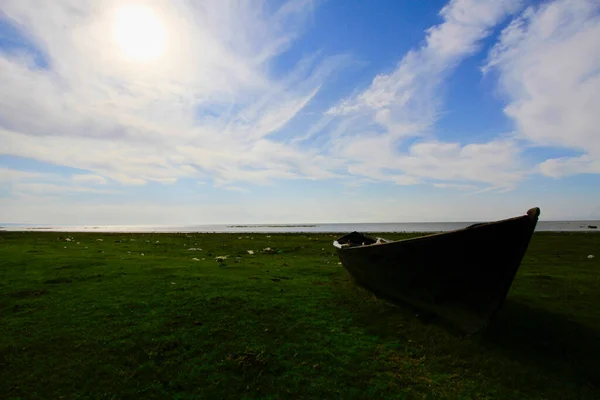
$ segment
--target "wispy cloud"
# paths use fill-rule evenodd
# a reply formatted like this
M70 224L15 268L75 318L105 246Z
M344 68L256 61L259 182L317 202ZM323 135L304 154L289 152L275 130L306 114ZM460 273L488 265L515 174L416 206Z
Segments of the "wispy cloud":
M41 195L58 195L70 193L88 193L105 194L118 193L115 190L101 189L91 187L62 185L51 183L13 183L12 188L14 193L21 193Z
M600 36L600 3L592 0L558 0L527 9L504 30L499 41L490 53L488 62L484 70L498 71L501 86L509 101L504 113L516 122L520 136L536 145L561 147L579 151L583 155L576 157L551 159L541 163L539 170L549 176L558 177L581 173L600 173L600 138L597 130L600 125L600 65L600 48L597 41Z
M328 176L329 162L311 153L269 138L294 118L318 92L325 79L345 63L344 58L335 55L328 57L307 56L286 74L277 78L270 72L272 60L288 48L301 31L312 10L312 1L290 0L275 9L263 1L253 2L221 1L215 2L149 1L150 7L158 12L168 30L167 53L155 62L134 65L116 51L109 34L119 1L85 2L62 0L43 7L32 1L8 1L3 3L3 14L23 31L49 60L47 69L34 65L29 53L0 53L0 118L3 122L0 141L10 144L0 152L82 169L127 184L142 184L147 181L170 182L182 177L200 177L207 171L221 181L237 178L251 181L290 176L312 178ZM244 173L250 166L257 174Z
M72 176L73 181L78 183L87 184L99 185L103 185L107 183L106 179L98 175L88 174L78 174Z
M23 180L27 180L38 179L42 178L46 175L44 173L32 171L26 171L0 167L0 183L4 184L11 183Z
M334 130L331 154L346 160L350 173L384 181L390 181L399 184L411 184L425 182L430 179L442 180L460 184L465 181L504 187L511 187L522 178L518 161L519 150L513 141L502 138L486 143L464 145L458 142L445 142L435 138L435 125L444 101L441 88L445 80L462 60L478 50L480 41L488 36L496 25L521 7L521 0L487 1L453 0L441 10L442 23L428 29L422 46L407 53L401 60L393 72L376 76L368 88L342 101L328 110L324 118L331 125L344 126L343 130ZM405 151L398 150L402 143L412 137L420 138Z
M104 194L114 194L119 192L114 189L108 189L98 188L98 185L104 185L107 183L104 178L96 175L82 174L76 174L69 177L60 174L54 173L35 171L25 171L8 168L0 168L0 188L6 188L13 195L23 197L36 196L47 197L49 196L54 198L63 195L77 193Z
M235 186L222 186L219 188L230 191L239 192L243 193L248 192L248 189L243 188Z
M478 50L479 42L490 34L492 28L509 15L518 10L522 2L518 0L452 0L439 12L444 22L428 29L426 38L422 46L407 53L398 64L393 73L377 75L369 88L331 108L327 113L331 115L343 115L364 111L373 118L373 122L387 128L388 133L396 137L419 135L435 121L441 100L435 93L443 81L463 59Z
M476 186L467 184L461 184L441 183L436 183L435 182L434 187L441 188L446 188L460 190L471 190L476 189Z

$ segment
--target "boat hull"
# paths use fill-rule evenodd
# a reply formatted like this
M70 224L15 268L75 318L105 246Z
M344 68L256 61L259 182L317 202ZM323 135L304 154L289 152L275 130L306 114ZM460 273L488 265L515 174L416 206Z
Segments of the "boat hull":
M528 246L540 214L539 208L533 208L524 216L488 223L478 224L459 230L381 244L356 245L362 236L367 243L372 243L373 239L355 232L341 237L336 242L347 246L337 250L343 265L358 283L387 298L402 301L436 314L447 320L466 333L474 333L484 328L503 304Z

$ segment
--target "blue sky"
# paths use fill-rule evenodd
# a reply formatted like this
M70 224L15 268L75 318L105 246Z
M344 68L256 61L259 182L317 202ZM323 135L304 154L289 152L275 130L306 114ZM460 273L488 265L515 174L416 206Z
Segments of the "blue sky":
M600 219L600 136L600 4L592 0L518 1L514 0L390 1L327 0L227 1L155 0L55 1L4 0L0 10L0 222L51 224L151 224L462 221L495 219L517 215L536 205L542 208L542 219Z

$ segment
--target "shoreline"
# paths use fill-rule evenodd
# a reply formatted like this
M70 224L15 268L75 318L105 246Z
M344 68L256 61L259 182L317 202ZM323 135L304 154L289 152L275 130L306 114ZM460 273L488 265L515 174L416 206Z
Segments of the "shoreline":
M354 230L248 230L222 230L218 231L212 230L106 230L102 229L92 230L85 230L61 228L43 228L21 229L23 228L8 229L4 228L0 228L0 232L25 233L70 233L74 234L89 233L122 234L270 234L274 235L283 234L345 234ZM378 233L399 234L412 233L425 234L429 234L454 231L452 230L362 230L359 232L370 234ZM534 233L600 233L600 230L593 228L579 229L536 229Z
M298 233L304 234L331 233L335 234L355 231L366 233L422 233L447 232L465 228L476 223L494 222L492 221L462 221L460 222L399 222L377 223L294 223L228 224L143 224L117 225L113 224L97 225L53 224L0 224L0 230L12 232L61 232L134 233L221 233L256 234L263 233L274 234L279 233L283 234ZM597 232L600 220L584 220L538 221L535 232Z

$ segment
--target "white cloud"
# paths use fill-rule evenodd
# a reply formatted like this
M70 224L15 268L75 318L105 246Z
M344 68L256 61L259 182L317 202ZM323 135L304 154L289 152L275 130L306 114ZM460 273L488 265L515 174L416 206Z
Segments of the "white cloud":
M600 174L600 158L594 158L588 155L584 155L579 157L568 157L549 159L539 164L540 172L545 175L556 178L560 178L565 176L586 173Z
M600 122L600 48L597 41L600 36L600 3L593 0L558 0L527 9L520 17L515 19L502 33L501 38L490 53L488 62L484 70L498 71L501 88L509 100L505 110L506 115L515 121L520 135L535 145L560 147L582 152L582 156L545 160L538 169L545 175L557 177L581 173L600 173L600 136L598 129Z
M8 168L0 167L0 183L11 183L17 181L31 179L38 179L44 176L45 174L40 172L30 171L25 171L12 169Z
M99 138L94 138L59 136L47 136L37 137L22 133L0 129L0 142L9 144L0 151L1 153L30 158L56 164L92 171L125 184L142 184L149 180L159 181L170 178L189 175L189 171L179 169L177 164L170 159L172 155L166 154L166 148L160 148L159 144L144 142L137 143L124 140L117 143Z
M421 47L406 54L392 73L377 75L368 89L330 109L327 114L340 115L362 111L371 113L374 121L388 128L390 133L398 137L409 135L419 135L435 121L439 100L435 93L444 78L448 76L461 60L478 50L479 42L490 34L490 30L508 15L519 9L521 0L452 0L439 12L444 22L428 29L425 42Z
M105 194L118 193L114 190L91 188L93 187L73 186L62 185L51 183L23 183L17 182L12 185L13 193L20 194L20 193L42 195L62 195L70 193L88 193Z
M434 187L441 188L446 188L460 190L472 190L477 188L476 186L468 184L460 184L440 183L436 183L435 182Z
M6 122L0 132L0 140L8 144L1 152L77 168L129 185L139 185L151 181L170 183L181 177L197 178L213 177L218 186L239 182L266 184L278 179L321 179L354 175L406 185L420 183L429 178L470 180L493 185L512 185L517 179L513 172L484 174L467 170L479 167L484 160L468 153L470 146L445 152L443 161L419 153L427 144L415 145L404 155L394 150L400 138L430 134L442 101L436 93L442 82L462 59L476 51L478 44L498 22L520 7L520 0L485 1L453 0L439 13L444 22L427 30L424 45L406 55L390 75L378 75L368 89L332 108L326 120L337 119L334 124L317 124L305 138L330 128L333 141L324 149L310 150L298 142L271 138L298 115L317 93L326 79L348 61L338 56L318 60L315 55L303 59L285 76L275 79L269 74L270 61L290 46L311 11L311 1L289 1L273 12L263 2L239 3L227 1L202 3L154 0L148 4L160 14L167 31L167 55L153 62L135 64L123 57L108 35L118 2L91 3L68 0L53 3L53 7L34 7L31 1L6 2L5 12L44 52L49 61L49 69L34 68L26 55L0 55L0 82L5 89L0 96L0 118ZM450 174L445 169L450 163L460 170ZM440 149L443 143L429 139L430 145Z
M330 161L294 146L269 138L295 117L318 92L323 82L346 63L345 57L306 57L286 75L274 78L271 72L271 61L290 46L311 13L312 2L308 0L289 0L276 9L264 1L248 2L226 1L205 2L153 0L146 2L160 17L167 30L166 54L155 61L136 63L126 58L112 41L110 27L120 1L88 2L64 0L41 6L35 1L7 0L3 5L3 14L42 50L48 62L48 68L36 68L29 53L0 53L0 140L4 145L0 152L82 169L127 184L143 184L148 181L171 182L182 177L204 178L208 173L223 182L231 178L263 181L272 177L319 178L329 176ZM255 171L265 170L264 175L244 173L250 166Z
M444 22L428 29L426 38L422 46L407 53L391 73L377 75L367 89L341 102L328 110L324 119L330 125L330 118L337 118L336 123L345 129L332 133L335 143L331 153L350 163L349 173L399 184L425 183L429 180L439 180L459 184L465 181L496 187L513 187L524 175L520 170L519 149L513 141L501 138L486 143L464 144L456 142L445 142L434 138L434 127L443 103L443 82L461 61L479 49L480 41L488 36L496 25L521 7L521 1L515 0L496 1L452 0L439 12ZM411 137L421 137L404 151L398 150L404 141Z
M76 175L73 175L72 178L75 182L84 184L103 185L107 183L106 179L98 175L88 174L80 174Z
M220 186L220 188L226 190L230 191L239 192L243 193L248 192L248 189L243 188L235 186Z
M501 140L480 144L460 145L462 144L434 141L422 141L412 145L406 153L396 152L391 143L381 143L385 140L390 140L389 136L381 136L376 138L365 138L341 142L339 149L340 153L350 159L359 162L348 167L351 173L370 177L375 179L395 181L400 184L419 183L423 179L451 182L466 182L491 185L503 188L514 187L525 175L518 156L520 151L516 142L508 140ZM397 181L398 174L410 177Z
M7 188L13 196L18 196L21 201L24 198L29 199L33 196L48 198L46 197L59 198L67 194L78 193L113 194L119 192L113 189L100 189L96 186L107 184L106 180L100 176L88 174L78 174L70 176L47 172L31 171L26 171L8 168L0 168L0 187L3 186Z

